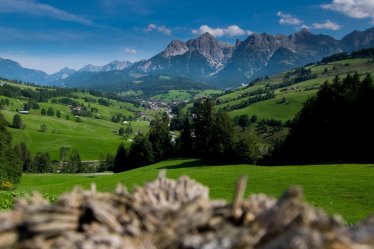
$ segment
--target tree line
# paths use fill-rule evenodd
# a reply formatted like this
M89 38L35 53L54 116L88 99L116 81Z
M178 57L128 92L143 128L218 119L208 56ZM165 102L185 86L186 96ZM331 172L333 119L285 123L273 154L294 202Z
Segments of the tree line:
M249 133L238 133L234 128L234 123L225 112L214 111L215 102L210 98L204 98L195 102L191 112L178 118L183 120L178 126L180 133L179 137L172 137L170 131L170 119L166 113L151 121L149 134L137 134L128 149L122 142L118 147L114 162L114 172L121 172L143 166L169 158L176 157L187 157L200 158L208 163L255 163L263 156L263 149L261 143L255 134Z
M374 90L373 81L369 73L361 80L359 75L356 73L353 75L348 74L346 78L341 79L337 76L333 79L332 83L326 82L322 84L317 94L304 103L303 108L292 122L290 131L284 142L274 149L273 154L263 162L269 164L301 164L324 163L373 163L374 159L371 145L374 140L374 114L373 110L374 104Z
M367 58L374 59L374 48L365 48L367 49L363 49L355 51L354 51L350 54L346 52L337 53L327 57L323 58L320 63L323 64L324 64L337 61L350 59L361 58Z

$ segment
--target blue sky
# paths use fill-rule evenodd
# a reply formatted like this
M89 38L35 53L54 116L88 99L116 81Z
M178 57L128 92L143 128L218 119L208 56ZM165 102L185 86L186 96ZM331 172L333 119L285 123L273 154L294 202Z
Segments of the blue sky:
M0 57L13 59L30 68L40 69L50 73L55 72L65 66L77 69L89 63L101 65L116 59L134 61L148 58L163 50L172 39L187 40L207 31L222 41L234 43L236 39L244 40L250 33L289 34L297 31L302 27L308 27L312 33L320 33L327 34L339 39L344 35L354 30L363 30L374 26L374 0L368 0L246 0L226 1L194 0L41 0L0 0Z

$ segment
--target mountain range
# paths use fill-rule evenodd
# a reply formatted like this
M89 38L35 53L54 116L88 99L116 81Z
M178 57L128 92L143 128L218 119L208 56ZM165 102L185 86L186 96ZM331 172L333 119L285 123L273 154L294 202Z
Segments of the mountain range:
M324 57L341 52L349 52L363 48L374 47L374 27L365 31L355 31L338 40L327 35L313 34L306 29L301 30L288 36L284 35L252 34L242 41L237 40L235 45L220 42L210 34L206 33L194 39L186 41L174 40L169 43L166 49L149 59L140 61L135 63L115 61L103 66L88 65L77 71L68 68L64 68L59 72L52 75L48 75L41 71L23 68L16 62L0 58L0 77L44 84L63 85L78 87L94 87L106 85L117 85L122 83L130 86L129 82L134 82L137 78L154 75L168 75L176 77L185 78L200 82L206 83L219 88L229 88L248 83L255 78L269 75L293 68L302 66L309 63L318 61Z

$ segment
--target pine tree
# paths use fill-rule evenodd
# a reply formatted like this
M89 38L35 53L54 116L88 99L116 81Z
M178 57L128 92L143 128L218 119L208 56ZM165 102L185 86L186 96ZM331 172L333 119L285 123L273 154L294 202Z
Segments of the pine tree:
M23 171L26 172L32 172L32 168L31 170L32 164L32 158L30 150L28 149L26 144L24 142L20 142L22 143L16 145L14 149L19 159L20 158L22 160L23 164Z
M13 128L20 129L24 129L24 125L21 118L19 114L15 114L13 118L12 125Z
M162 118L157 118L151 122L151 126L149 134L149 141L152 145L153 154L156 161L159 161L165 159L168 155L169 157L172 150L171 137L170 133L169 124L169 118L166 113L163 113L161 117Z
M46 112L48 116L54 116L55 115L55 111L54 111L53 107L48 107L47 112Z
M15 152L12 147L12 137L10 132L5 128L8 124L1 112L0 114L0 184L4 182L8 181L14 184L19 182L19 180L22 174L22 162Z
M154 157L152 147L152 145L148 139L148 137L142 134L137 134L139 135L136 135L132 144L131 145L129 155L129 161L131 165L130 169L136 168L142 166L148 165L154 161Z
M128 170L127 165L126 165L128 161L128 153L123 143L120 143L118 147L116 155L114 161L113 172L116 173L122 172Z

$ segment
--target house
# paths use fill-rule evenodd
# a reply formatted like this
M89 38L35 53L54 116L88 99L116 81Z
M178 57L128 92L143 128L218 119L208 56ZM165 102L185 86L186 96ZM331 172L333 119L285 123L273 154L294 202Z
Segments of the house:
M21 114L29 114L29 111L21 110L18 112Z

